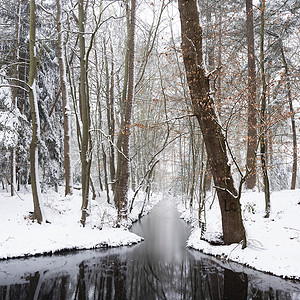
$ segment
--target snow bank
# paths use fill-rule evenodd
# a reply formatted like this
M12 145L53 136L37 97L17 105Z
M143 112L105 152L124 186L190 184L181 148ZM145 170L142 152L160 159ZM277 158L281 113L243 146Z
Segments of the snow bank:
M237 262L253 268L262 271L286 278L300 279L300 262L299 258L300 248L300 194L298 189L294 191L287 191L273 192L271 196L271 215L269 219L264 218L264 194L256 192L248 192L243 194L241 200L244 223L246 230L248 243L247 248L243 250L240 244L233 244L229 246L220 246L212 245L204 240L212 240L220 238L221 232L220 212L216 198L210 209L212 198L208 198L206 205L206 212L207 228L201 239L201 230L198 225L197 214L197 206L191 210L185 208L182 203L177 207L181 213L181 217L190 222L194 228L187 242L187 246L214 256L222 260L226 260Z
M44 203L45 212L47 219L50 223L44 223L40 225L30 219L30 213L33 209L32 197L30 192L23 192L11 198L8 193L0 193L0 259L18 257L46 253L51 253L63 250L74 249L87 249L103 247L114 247L126 245L131 245L139 242L144 239L136 235L123 228L113 228L115 224L117 213L113 205L108 204L104 197L100 197L95 200L91 200L89 210L90 214L87 220L86 226L83 228L80 224L81 210L80 212L81 202L80 191L76 190L72 196L64 197L63 193L57 193L50 191L42 195ZM143 199L137 199L133 212L129 217L129 223L135 220L143 203ZM159 198L153 198L149 203L147 202L144 209L144 215L152 208Z

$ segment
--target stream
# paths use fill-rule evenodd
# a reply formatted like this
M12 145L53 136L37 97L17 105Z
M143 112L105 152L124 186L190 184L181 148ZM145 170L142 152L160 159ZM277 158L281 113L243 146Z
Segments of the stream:
M186 241L190 232L189 227L179 218L179 214L170 201L162 200L149 214L133 225L131 231L143 237L145 242L129 247L79 251L53 255L0 261L0 300L17 299L126 299L134 300L165 299L228 299L232 300L253 299L279 299L300 300L300 283L265 274L234 263L224 262L185 247Z

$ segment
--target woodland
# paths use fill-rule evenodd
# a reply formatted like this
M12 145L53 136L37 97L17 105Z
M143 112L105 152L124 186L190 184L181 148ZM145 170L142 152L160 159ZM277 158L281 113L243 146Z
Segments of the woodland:
M42 197L50 190L56 191L63 185L65 197L79 189L82 201L78 205L81 226L85 227L90 214L91 201L101 196L118 211L114 227L128 227L128 219L138 195L143 194L145 204L154 193L167 191L181 197L186 208L198 206L198 226L204 230L206 225L205 208L208 195L219 200L224 244L241 243L247 248L247 243L240 202L245 191L258 191L264 194L264 217L269 219L272 208L272 192L299 188L299 145L300 0L251 1L197 0L112 1L90 0L2 0L0 6L0 161L2 188L13 197L23 188L31 189L33 205L30 219L40 224L48 221L43 212Z

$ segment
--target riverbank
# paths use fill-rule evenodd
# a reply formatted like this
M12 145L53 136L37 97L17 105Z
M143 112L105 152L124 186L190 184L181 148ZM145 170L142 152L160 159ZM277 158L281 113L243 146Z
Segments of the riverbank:
M143 217L140 221L133 224L131 231L144 237L145 241L132 247L122 247L103 249L79 251L19 259L0 260L0 299L80 299L87 295L89 299L105 299L109 298L137 300L146 299L288 299L300 299L300 283L265 274L232 262L224 262L195 250L184 247L190 232L189 226L179 219L179 215L171 198L165 197L160 203L153 208L148 216Z
M299 258L300 248L300 190L288 191L273 192L271 195L271 213L270 218L264 218L264 194L257 192L249 192L243 193L241 200L243 218L247 236L247 248L243 249L240 244L233 244L229 246L219 245L213 245L206 241L213 241L218 242L222 232L220 211L217 198L213 202L213 197L208 197L206 203L206 231L201 234L201 230L198 225L198 207L193 207L192 210L186 209L184 204L179 204L178 207L182 218L189 222L193 228L192 233L187 242L187 246L226 261L233 261L255 269L261 271L286 278L300 280L300 262Z
M50 190L42 194L43 202L43 208L47 222L40 224L31 221L31 213L33 209L32 196L29 188L24 189L15 196L11 197L7 191L1 191L0 196L0 259L12 258L42 254L48 254L66 250L85 249L89 249L103 247L114 247L138 243L144 239L124 229L120 228L114 228L117 217L117 211L113 205L107 203L104 193L95 199L90 201L89 216L84 228L80 225L81 209L81 197L80 190L75 189L73 195L65 197L63 191L63 187L59 187L59 193ZM134 207L128 218L128 227L137 220L143 204L144 196L141 194L135 201ZM143 214L147 214L152 208L161 198L159 197L151 197L150 203L146 202Z

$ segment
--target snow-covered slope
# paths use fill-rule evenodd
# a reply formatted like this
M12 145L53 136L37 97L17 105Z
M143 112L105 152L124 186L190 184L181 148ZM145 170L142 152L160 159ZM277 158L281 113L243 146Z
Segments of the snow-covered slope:
M144 239L136 235L123 228L114 228L115 222L117 218L117 212L113 205L107 203L105 197L100 197L90 201L90 214L87 220L86 226L83 228L80 223L81 210L80 212L81 201L80 191L74 189L74 195L66 197L61 193L56 193L52 191L43 194L44 209L47 220L51 223L44 223L40 225L30 219L30 213L33 209L32 197L30 192L21 192L16 196L12 197L6 192L1 192L0 197L0 259L32 255L44 253L52 253L58 251L69 249L86 249L102 247L113 247L125 245L129 245L140 242ZM135 207L129 217L129 224L136 219L142 205L143 199L136 198ZM147 202L144 210L144 214L148 212L155 204L159 198L152 197L151 202Z
M187 246L215 256L221 259L233 261L249 266L253 268L287 278L293 278L300 279L300 261L299 257L300 251L300 190L288 191L273 192L271 195L271 214L270 218L264 218L264 194L256 192L248 192L243 194L241 199L243 216L247 235L247 248L243 250L240 244L233 244L229 246L214 246L207 242L201 239L201 228L199 230L197 218L198 212L196 207L191 211L185 208L182 203L178 207L182 218L191 222L194 229L187 242ZM207 229L203 236L204 239L209 240L215 239L221 235L221 220L217 198L210 209L212 198L208 198L206 205L206 211Z

